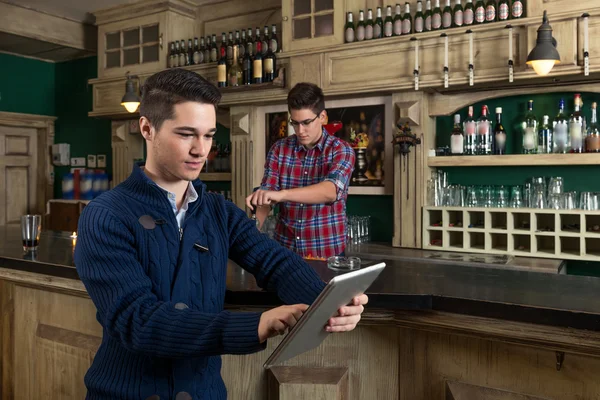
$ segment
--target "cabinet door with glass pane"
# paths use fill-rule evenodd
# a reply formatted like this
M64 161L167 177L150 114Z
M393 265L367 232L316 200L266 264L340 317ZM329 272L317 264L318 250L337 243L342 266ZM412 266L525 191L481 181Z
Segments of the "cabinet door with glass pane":
M282 5L282 39L284 51L291 51L322 47L340 44L344 43L345 4L344 0L283 0Z
M98 78L122 76L128 71L134 74L157 71L166 67L166 56L167 50L162 41L162 35L165 17L163 13L154 15L121 21L100 26L98 32Z

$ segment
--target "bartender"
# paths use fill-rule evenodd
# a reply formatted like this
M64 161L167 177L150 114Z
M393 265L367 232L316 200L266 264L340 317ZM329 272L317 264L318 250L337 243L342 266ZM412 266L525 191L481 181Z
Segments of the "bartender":
M289 122L296 133L276 142L270 150L266 160L264 174L260 188L246 198L246 204L253 212L256 206L256 216L259 221L264 221L272 205L279 203L279 212L274 237L281 244L306 258L326 258L344 254L346 242L346 202L350 178L352 174L355 160L354 151L348 143L328 133L323 126L328 120L322 88L310 83L299 83L289 92L287 100L290 117Z

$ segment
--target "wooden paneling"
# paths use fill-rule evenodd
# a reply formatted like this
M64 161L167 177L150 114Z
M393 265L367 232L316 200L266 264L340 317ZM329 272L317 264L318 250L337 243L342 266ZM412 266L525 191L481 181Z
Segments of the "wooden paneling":
M6 198L5 220L6 224L20 224L20 216L27 214L31 203L31 198L29 192L29 188L33 179L31 179L30 167L21 167L11 166L5 168L3 172L6 184L6 190L5 194ZM1 171L0 176L2 176Z
M6 135L5 138L6 142L5 143L5 155L29 155L29 137L23 137Z
M251 134L253 127L254 110L250 107L236 107L231 109L231 127L230 134L232 149L231 159L232 161L232 176L231 181L232 199L235 204L242 209L246 211L245 199L252 191L253 186L252 179L253 173L255 166L253 162L255 150Z
M289 86L290 88L300 82L310 82L319 86L323 86L322 79L322 63L323 55L318 54L301 57L295 57L290 60L290 69L291 81Z
M324 400L344 400L348 399L348 372L347 368L317 368L295 367L273 367L268 371L269 391L268 399L273 400L290 400L301 399Z
M540 398L540 397L514 393L502 390L467 384L460 382L447 382L446 400L469 400L473 399L484 400L550 400Z
M527 17L532 17L539 16L540 23L541 25L541 18L545 9L548 13L551 25L554 27L552 20L553 16L561 13L573 11L588 12L595 14L593 10L598 8L599 5L597 0L580 0L576 1L568 0L528 0L524 2L527 9Z

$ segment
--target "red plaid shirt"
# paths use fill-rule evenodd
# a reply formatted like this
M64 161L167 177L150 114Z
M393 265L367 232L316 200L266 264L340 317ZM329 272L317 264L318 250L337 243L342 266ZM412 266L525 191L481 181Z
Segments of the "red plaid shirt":
M275 142L268 155L261 189L276 191L304 187L326 181L334 183L337 190L337 198L334 202L325 204L306 204L287 202L280 204L277 226L274 237L278 242L304 257L320 257L325 258L340 254L344 251L346 242L346 203L349 182L354 167L355 153L348 143L329 134L324 129L322 139L310 150L297 142L296 134Z

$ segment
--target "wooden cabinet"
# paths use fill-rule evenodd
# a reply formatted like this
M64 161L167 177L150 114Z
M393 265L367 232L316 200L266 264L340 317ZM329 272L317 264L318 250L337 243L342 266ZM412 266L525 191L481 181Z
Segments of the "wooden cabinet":
M119 77L124 77L128 71L132 74L153 73L166 68L169 51L169 43L176 40L185 40L187 46L188 39L194 36L195 9L185 0L169 0L164 2L152 1L119 6L95 13L98 27L98 78Z
M49 201L46 219L47 223L43 229L57 231L76 232L77 230L78 220L81 213L89 201L77 200L62 200L58 199Z
M283 50L288 51L304 50L340 44L344 43L345 4L344 0L282 0L282 30Z

